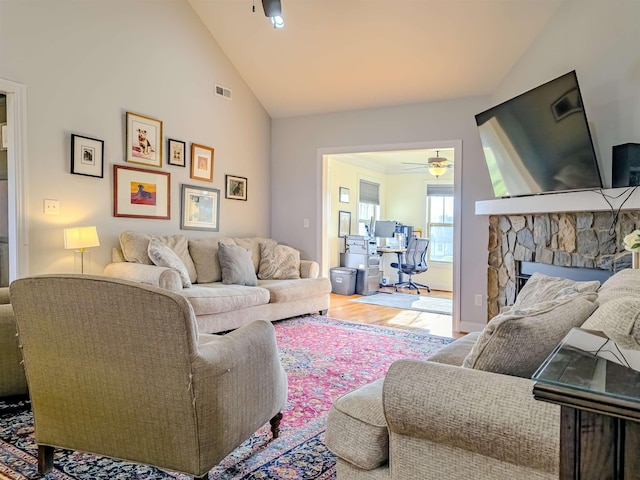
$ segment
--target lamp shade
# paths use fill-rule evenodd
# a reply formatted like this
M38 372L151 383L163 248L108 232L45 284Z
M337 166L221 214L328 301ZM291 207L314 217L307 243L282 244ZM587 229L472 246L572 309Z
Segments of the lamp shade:
M79 227L64 228L64 243L65 249L82 249L91 247L95 247L100 245L96 226L82 226Z

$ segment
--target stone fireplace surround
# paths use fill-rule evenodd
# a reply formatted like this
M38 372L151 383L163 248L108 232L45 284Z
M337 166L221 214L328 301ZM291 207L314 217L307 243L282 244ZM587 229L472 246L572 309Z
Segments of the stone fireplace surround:
M557 266L608 270L614 272L631 266L631 253L624 250L622 243L624 236L640 226L640 192L630 191L628 200L626 188L604 190L612 206L600 195L594 192L574 192L476 202L476 214L489 216L487 299L488 321L498 314L503 306L511 305L515 299L520 262L534 262ZM622 206L615 223L615 212Z

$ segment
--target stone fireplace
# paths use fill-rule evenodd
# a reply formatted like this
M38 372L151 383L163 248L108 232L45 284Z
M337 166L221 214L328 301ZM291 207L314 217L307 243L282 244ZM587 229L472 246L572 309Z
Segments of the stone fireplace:
M487 310L489 320L499 313L503 306L512 304L515 300L520 262L534 262L551 265L608 270L614 272L631 267L631 253L623 249L622 242L623 237L640 226L640 209L620 211L615 222L615 214L609 211L562 212L527 214L502 214L489 216L488 275Z

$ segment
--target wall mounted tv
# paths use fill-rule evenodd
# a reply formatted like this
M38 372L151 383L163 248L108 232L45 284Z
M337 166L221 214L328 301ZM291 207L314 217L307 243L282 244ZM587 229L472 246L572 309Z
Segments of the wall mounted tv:
M575 71L572 71L475 116L495 196L500 197L519 196L564 191L602 188L602 182Z

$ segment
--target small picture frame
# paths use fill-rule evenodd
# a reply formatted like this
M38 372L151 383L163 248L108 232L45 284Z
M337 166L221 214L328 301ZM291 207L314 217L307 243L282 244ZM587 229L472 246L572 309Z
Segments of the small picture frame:
M220 190L212 188L181 184L181 223L180 228L186 230L202 230L218 232L219 228L220 200Z
M114 217L122 217L156 219L170 219L170 173L118 165L114 165Z
M172 139L168 139L167 146L167 163L171 165L185 167L186 165L186 142L178 140Z
M8 140L7 123L1 123L0 126L0 151L4 151L7 150L8 146Z
M344 237L350 235L351 231L351 212L345 211L339 211L339 232L338 237Z
M339 187L339 202L344 203L349 203L350 201L350 192L349 188L345 187Z
M75 174L103 178L104 176L104 141L74 134L71 134L71 160L70 173Z
M149 166L158 167L162 167L162 121L149 117L128 112L126 114L126 162L141 164Z
M239 200L247 201L247 178L231 175L226 175L225 178L226 179L225 184L226 186L225 191L225 198Z
M213 182L214 164L214 148L192 143L191 148L191 171L190 176L192 179Z

